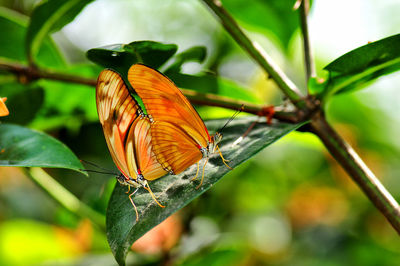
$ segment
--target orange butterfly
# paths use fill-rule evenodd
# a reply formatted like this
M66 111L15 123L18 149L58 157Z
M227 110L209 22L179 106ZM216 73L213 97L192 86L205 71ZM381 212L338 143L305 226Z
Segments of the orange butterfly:
M205 157L201 182L198 187L200 187L204 178L204 169L210 155L218 151L225 165L231 169L227 164L220 151L218 145L222 138L222 134L217 132L214 136L210 136L204 123L196 111L187 99L173 82L161 73L151 68L141 64L134 64L129 70L128 75L128 79L134 90L142 100L148 114L153 121L150 126L150 130L152 139L152 147L158 161L164 169L174 174L179 174L194 163L198 163L196 178L199 171L199 160Z
M160 207L164 207L157 201L148 184L147 180L154 180L168 173L157 160L152 150L152 139L150 132L151 123L149 117L145 115L136 101L130 94L121 76L112 70L103 70L98 77L96 89L96 100L99 119L102 126L105 138L110 152L114 162L122 174L116 178L121 184L136 188L134 192L129 195L129 199L134 207L136 214L136 220L138 220L138 211L132 199L133 194L141 187L145 188Z
M5 116L9 115L9 112L5 104L5 101L8 99L5 97L1 98L0 96L0 116Z

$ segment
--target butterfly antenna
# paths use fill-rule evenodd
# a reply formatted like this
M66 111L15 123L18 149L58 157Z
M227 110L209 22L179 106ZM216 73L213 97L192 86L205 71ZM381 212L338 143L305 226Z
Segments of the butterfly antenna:
M241 113L244 109L244 105L242 104L240 108L230 117L232 118L229 118L222 128L220 128L217 132L221 133L226 126Z
M79 169L86 172L90 172L104 174L114 175L118 175L117 173L113 172L110 170L99 166L91 162L81 159L80 161L84 163L88 164L99 169L104 170L102 171L93 170L89 169L90 170L84 169Z
M88 164L97 168L100 169L107 171L111 172L109 171L111 170L102 167L94 163L81 159L80 161L84 163Z
M89 169L79 169L82 171L96 173L102 174L113 175L119 175L113 172L108 172L100 171Z

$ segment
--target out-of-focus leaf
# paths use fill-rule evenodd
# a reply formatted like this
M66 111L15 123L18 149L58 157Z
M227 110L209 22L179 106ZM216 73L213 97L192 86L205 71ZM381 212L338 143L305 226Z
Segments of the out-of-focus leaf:
M315 95L321 93L325 90L327 82L326 84L325 80L321 80L320 78L316 77L311 77L308 82L308 88L309 92L311 95Z
M1 118L1 122L7 122L24 125L30 122L35 116L42 105L44 100L44 92L42 88L30 88L25 86L18 83L0 84L0 95L3 97L7 97L7 106L10 112L8 116Z
M132 64L139 63L143 63L153 68L157 69L175 54L177 50L177 46L174 44L167 44L151 41L138 41L128 44L117 44L91 49L87 51L87 57L92 61L106 68L112 69L118 72L127 81L127 72Z
M26 62L27 60L25 50L25 38L28 22L28 18L25 16L15 12L15 11L0 7L0 28L3 36L0 40L0 58L4 58L6 60L13 61ZM53 43L49 38L45 38L43 44L40 48L37 58L38 62L48 67L64 67L64 61L55 45Z
M0 261L2 265L25 265L29 260L29 264L34 265L42 264L44 261L55 260L53 261L60 260L66 257L71 257L77 254L76 251L80 247L74 246L75 249L69 248L69 245L80 245L77 239L72 244L68 237L68 233L63 234L59 232L67 231L65 229L39 220L30 220L14 219L12 220L7 220L1 223L0 228ZM22 242L31 248L22 254L16 254L12 248ZM72 234L71 235L70 239L73 239Z
M256 97L249 91L236 84L236 83L230 80L222 78L217 78L216 76L208 74L200 75L191 75L179 73L173 72L175 73L165 73L169 78L174 81L178 87L188 89L194 90L203 93L211 93L232 98L255 103L259 103L261 101Z
M299 17L297 12L292 9L296 1L288 0L276 0L272 1L260 0L254 0L250 2L239 0L223 0L222 2L225 8L236 18L244 23L244 26L250 29L262 32L268 31L273 33L281 42L283 47L287 47L292 35L299 25Z
M28 58L33 58L39 50L42 42L48 34L58 30L73 20L87 4L94 0L71 0L67 1L63 0L47 0L49 1L44 1L35 8L32 13L26 37L26 49Z
M202 46L196 46L188 49L174 56L175 62L171 64L165 72L167 73L170 72L180 72L181 70L182 65L187 62L199 62L199 63L203 62L206 57L207 52L206 47Z
M65 127L73 129L78 129L83 122L90 121L94 121L98 119L95 101L95 91L83 85L69 84L46 80L41 80L39 85L45 88L46 95L43 107L33 121L31 126L37 129L48 130L60 127Z
M141 188L134 196L134 200L139 212L139 222L135 221L135 213L126 192L127 188L117 184L111 197L107 211L106 221L107 229L107 235L110 246L117 261L120 265L124 265L127 253L132 243L152 228L161 222L173 213L180 209L199 196L214 185L221 178L230 171L223 163L218 154L210 158L205 170L205 177L202 186L196 190L200 177L196 182L190 180L195 176L197 168L196 165L191 166L184 172L176 176L170 175L161 178L149 184L160 202L167 207L161 208L152 200L150 195ZM291 131L299 127L299 124L289 124L277 123L269 126L265 122L257 124L245 138L240 143L233 146L233 143L244 133L251 123L255 121L255 118L241 118L231 122L224 131L224 138L221 151L229 161L230 166L234 167L244 162L263 149ZM215 120L206 122L208 129L215 130L223 125L225 121L221 120Z
M0 7L0 26L3 36L0 40L0 57L20 61L25 61L26 57L25 58L24 50L25 26L27 21L26 17L15 12L15 11ZM7 36L7 38L4 37Z
M349 52L335 60L324 68L329 71L329 75L328 86L324 94L333 94L352 91L361 88L371 81L383 75L391 73L400 69L400 34L398 34L363 46Z
M247 250L243 250L242 247L237 247L235 246L230 249L226 248L220 248L214 249L212 246L211 249L213 250L205 254L203 251L205 249L200 249L197 254L195 254L186 258L180 263L178 265L202 266L205 265L237 265L237 261L244 261L244 259L247 255Z
M68 147L54 138L41 132L35 131L21 126L9 124L0 124L0 166L40 167L55 168L62 168L80 171L83 167L79 160Z
M92 87L87 86L48 80L41 80L37 82L45 91L46 97L45 97L43 106L38 114L32 122L31 127L41 130L49 130L61 127L66 127L73 130L78 129L84 122L91 121L97 121L98 119L95 101L95 93ZM97 66L92 64L88 65L78 65L66 68L65 68L64 72L68 74L75 74L83 77L96 79L98 74L102 70Z

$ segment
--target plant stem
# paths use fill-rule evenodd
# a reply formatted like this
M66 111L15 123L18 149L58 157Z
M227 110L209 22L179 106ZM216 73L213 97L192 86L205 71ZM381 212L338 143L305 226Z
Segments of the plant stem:
M355 151L347 144L327 122L322 112L318 112L314 117L311 122L312 131L319 137L331 154L341 165L367 196L391 224L396 231L400 234L400 206L392 196L372 172L365 164Z
M311 119L311 126L312 132L318 136L332 155L342 166L373 203L377 207L393 226L396 231L400 234L400 209L398 204L351 147L340 137L328 123L325 118L318 100L313 97L306 97L304 101L300 101L301 96L297 89L287 77L280 71L268 56L245 35L239 26L224 8L219 0L203 0L218 17L225 28L242 48L248 52L265 71L267 71L276 82L280 88L299 109L298 112L304 112L303 119ZM302 1L302 8L305 16L303 21L306 22L307 7ZM309 43L308 38L308 34L305 34L305 43ZM311 58L310 48L308 52L304 52ZM310 77L312 74L312 67L310 67ZM303 29L308 29L306 24ZM307 64L312 65L311 60Z
M4 70L15 74L18 78L21 83L28 83L35 80L43 78L46 79L61 81L70 83L74 83L86 85L91 86L96 86L96 80L77 76L75 75L70 75L42 69L32 66L27 66L22 64L16 63L6 62L0 61L0 70Z
M71 212L76 214L84 218L89 218L100 230L105 231L105 217L98 213L82 202L43 170L42 168L31 168L26 171L27 175L41 188L61 205Z
M282 71L273 61L265 51L256 43L251 41L228 12L223 8L222 3L218 0L202 0L215 14L220 20L222 24L236 42L260 65L277 84L285 95L299 108L303 108L305 105L301 98L302 96L299 90L296 86Z
M220 107L237 111L243 107L242 111L248 113L261 116L265 116L265 111L269 106L262 106L246 102L212 94L206 93L200 93L192 90L180 89L185 96L189 99L191 103L201 105L205 105L209 106ZM280 107L274 107L273 117L278 120L284 122L293 123L297 123L303 121L302 117L303 113L297 112L289 112Z
M49 71L32 67L17 63L12 63L0 61L0 70L4 70L15 74L21 83L28 83L35 80L42 79L46 79L66 82L87 85L92 87L96 86L97 80L93 79L83 78L78 76L68 75L61 73ZM194 104L205 105L225 108L233 110L237 110L244 106L243 111L244 112L257 115L262 115L265 107L242 101L236 100L230 98L208 93L202 93L191 90L181 89L182 93ZM296 123L301 120L300 114L296 112L287 112L276 106L273 117L283 122Z
M309 0L299 0L301 1L300 8L300 22L302 33L303 38L304 60L306 72L306 86L307 84L309 79L316 76L315 66L312 54L311 42L310 41L308 26Z

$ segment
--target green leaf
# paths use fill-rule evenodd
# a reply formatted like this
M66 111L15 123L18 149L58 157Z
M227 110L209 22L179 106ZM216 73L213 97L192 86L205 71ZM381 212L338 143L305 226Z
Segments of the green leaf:
M38 52L42 42L48 34L59 30L74 19L88 3L92 2L94 0L71 0L67 1L63 0L47 0L49 1L44 1L35 8L32 13L31 18L26 37L26 49L28 57L32 59Z
M277 0L273 1L259 0L253 0L250 5L249 2L241 0L224 0L222 2L224 6L233 16L244 24L245 28L265 33L272 33L279 39L282 44L282 46L287 48L290 40L293 34L299 25L299 17L298 12L294 11L293 8L295 1L291 0Z
M311 77L308 82L308 89L310 94L313 95L317 95L323 92L325 89L327 85L326 81L320 78L316 77Z
M196 165L191 166L184 172L176 176L168 175L150 183L150 186L160 202L167 207L161 208L154 202L149 194L143 189L139 189L133 198L139 212L139 221L136 222L135 212L126 193L127 188L117 184L110 199L106 215L107 237L112 251L117 261L120 265L124 265L126 256L133 242L139 238L152 228L199 196L211 187L227 173L230 171L223 163L218 154L214 154L210 159L205 169L205 175L203 184L199 189L195 189L202 177L198 177L196 181L190 181L195 175L197 169ZM240 143L234 146L231 145L245 132L252 122L257 121L258 118L250 117L233 120L224 131L224 139L221 145L221 150L226 159L230 160L229 165L233 168L247 160L266 147L291 131L299 127L301 124L291 124L275 123L272 125L268 125L264 122L258 123ZM208 129L215 130L224 124L225 120L214 120L206 122Z
M14 60L19 61L25 61L26 59L24 51L25 26L27 23L27 19L26 17L15 12L15 11L4 8L0 8L0 27L2 31L3 38L0 38L0 57ZM3 37L7 36L7 38Z
M43 103L44 99L44 89L35 87L31 88L28 86L22 85L18 83L0 84L0 95L3 97L7 97L7 101L6 104L10 112L9 115L0 119L3 122L8 122L25 125L31 121L35 116L41 107Z
M206 47L202 46L194 46L174 56L175 62L171 64L165 72L180 72L181 70L182 65L187 62L199 62L199 63L203 62L206 57L207 52Z
M0 38L0 57L6 61L10 61L27 62L25 50L25 37L29 18L10 9L0 7L0 27L2 31L2 35L7 37ZM55 45L49 38L45 38L45 39L37 57L38 62L47 67L65 67L64 61Z
M180 73L171 73L169 72L165 74L180 88L191 89L203 93L211 93L232 98L255 103L260 103L260 99L256 97L248 90L238 85L234 82L230 80L215 76L215 75L208 74L192 75Z
M35 131L21 126L9 124L0 124L0 166L40 167L53 168L63 168L82 172L83 167L79 160L67 146L52 137L41 132Z
M331 95L339 93L353 91L367 85L367 83L383 75L386 75L400 69L400 34L398 34L363 46L349 52L335 60L324 68L329 71L329 85L324 93Z
M167 44L151 41L137 41L129 44L118 44L101 47L88 50L87 55L88 59L106 68L112 69L118 72L126 80L128 69L129 71L130 66L136 63L143 63L153 68L157 69L175 54L177 50L177 46L174 44Z
M82 85L42 79L37 82L40 87L44 88L46 97L45 97L43 105L40 111L30 125L30 127L41 130L51 130L56 128L65 127L74 130L79 129L82 124L91 121L98 121L98 118L94 90L86 85ZM98 66L91 64L83 65L74 65L64 69L64 73L73 75L77 75L81 77L96 79L101 70Z

